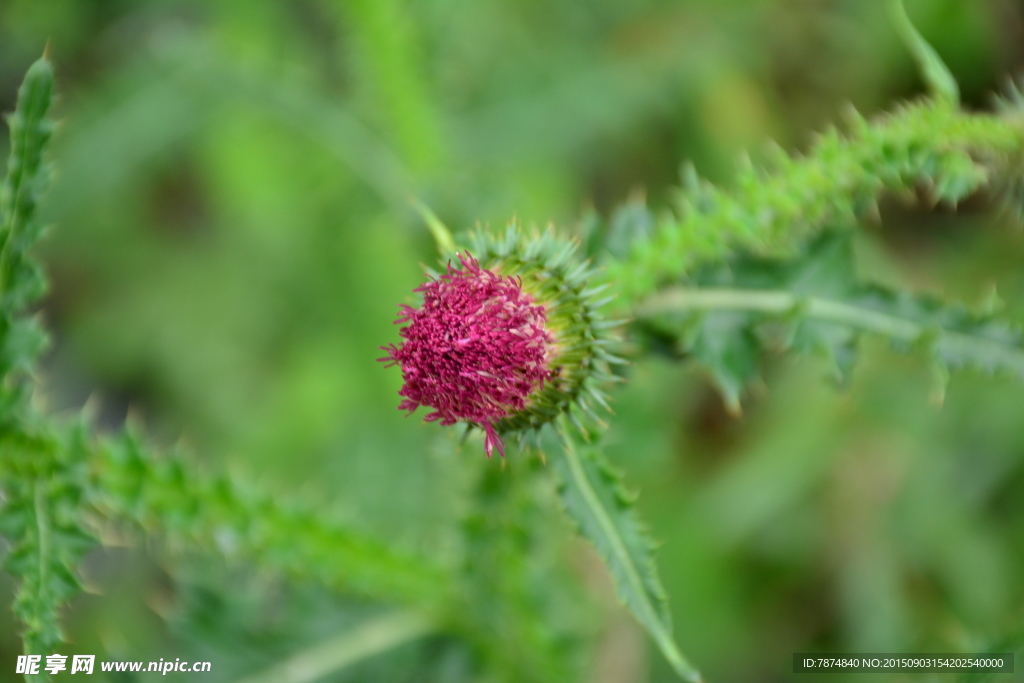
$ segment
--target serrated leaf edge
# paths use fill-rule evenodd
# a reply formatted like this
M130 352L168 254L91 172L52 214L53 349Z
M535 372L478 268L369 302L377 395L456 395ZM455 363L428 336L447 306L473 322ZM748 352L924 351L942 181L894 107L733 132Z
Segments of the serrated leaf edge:
M568 475L563 482L564 486L574 487L597 522L613 557L604 557L600 545L590 538L606 563L617 562L622 568L632 591L639 599L638 609L634 608L618 586L620 597L627 606L636 610L636 618L647 630L663 655L678 675L689 683L701 683L703 679L697 669L684 657L672 637L670 625L666 623L649 597L649 590L613 519L613 515L607 511L595 489L596 484L588 476L580 456L569 433L574 428L563 422L561 429L561 453ZM612 496L626 504L617 491L613 491ZM581 521L575 520L582 534L585 528ZM656 572L654 561L650 557L650 570ZM628 514L633 515L636 522L634 509L630 503ZM571 506L563 505L571 516Z

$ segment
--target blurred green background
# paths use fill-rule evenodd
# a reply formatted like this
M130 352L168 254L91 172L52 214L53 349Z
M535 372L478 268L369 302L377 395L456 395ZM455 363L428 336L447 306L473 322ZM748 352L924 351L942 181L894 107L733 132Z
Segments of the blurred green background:
M377 364L378 346L398 340L393 320L436 253L408 198L420 197L453 229L520 220L572 232L583 220L608 225L617 206L644 193L654 208L666 205L684 159L709 178L727 184L741 150L756 155L769 138L798 151L850 104L870 115L920 93L920 81L877 0L0 0L0 109L10 111L21 76L49 39L59 78L57 176L43 210L53 228L42 252L53 283L43 313L56 338L44 368L48 405L56 412L78 408L93 395L103 425L113 429L134 411L159 444L182 442L211 468L247 471L269 487L317 501L328 514L401 547L433 555L450 547L467 503L465 475L482 457L477 441L458 451L450 434L397 412L400 373ZM729 416L701 370L657 358L636 363L616 396L612 454L641 493L640 508L662 545L659 558L681 646L713 683L832 679L790 672L793 651L980 651L1024 627L1024 387L971 374L955 376L941 408L925 364L870 344L849 388L828 387L814 360L768 358L764 383L746 399L742 417ZM186 657L212 660L214 672L180 679L229 682L340 631L380 608L208 559L171 560L154 544L94 552L84 570L90 590L69 611L70 651L131 660ZM993 288L1024 317L1024 252L1019 227L980 196L954 212L889 202L858 246L867 275L977 303ZM907 0L910 15L957 75L969 107L987 108L989 95L1024 67L1024 4L1007 0ZM559 563L588 587L575 609L595 615L584 680L595 683L673 681L669 669L621 607L593 555L552 519ZM464 646L432 638L325 678L334 681L476 681ZM0 679L7 680L20 646L10 611L11 579L0 574Z

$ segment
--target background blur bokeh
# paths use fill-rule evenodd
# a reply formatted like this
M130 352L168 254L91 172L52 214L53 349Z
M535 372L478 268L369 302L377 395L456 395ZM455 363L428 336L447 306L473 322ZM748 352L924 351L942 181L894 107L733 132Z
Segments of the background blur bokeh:
M248 471L274 490L299 492L338 518L405 548L443 548L464 510L460 473L480 444L456 452L448 433L397 412L400 373L377 364L378 346L397 340L394 317L436 252L408 199L419 196L453 229L519 219L571 231L582 221L609 223L617 207L638 194L664 206L684 159L714 181L727 183L740 151L756 155L768 138L799 150L850 104L870 115L918 93L921 83L875 0L0 0L0 110L11 111L20 77L49 39L59 78L57 177L43 209L53 227L43 251L53 286L43 312L56 337L44 369L50 408L76 409L94 395L103 425L116 426L133 410L160 444L182 442L209 466ZM764 383L746 399L742 417L731 417L701 371L659 358L637 363L616 395L612 455L641 493L640 507L662 547L658 555L682 648L713 682L828 679L790 673L793 651L979 651L1020 630L1024 618L1024 387L970 374L955 376L941 408L925 364L870 344L849 388L839 391L821 381L822 369L812 360L768 359ZM232 681L357 622L375 607L198 557L171 577L158 546L97 551L84 568L91 592L76 600L68 618L73 650L129 659L189 656L215 662L204 682ZM1018 227L979 197L954 212L889 203L857 247L869 276L978 303L996 286L1012 310L1024 312L1024 245ZM1010 0L907 0L910 15L956 73L970 107L984 108L1006 78L1024 68L1024 5ZM599 614L588 682L671 681L671 672L622 609L582 544L564 540L564 565L586 577L588 608ZM324 679L339 681L466 681L465 652L430 643L413 645ZM0 671L10 672L20 647L9 607L13 582L0 574Z

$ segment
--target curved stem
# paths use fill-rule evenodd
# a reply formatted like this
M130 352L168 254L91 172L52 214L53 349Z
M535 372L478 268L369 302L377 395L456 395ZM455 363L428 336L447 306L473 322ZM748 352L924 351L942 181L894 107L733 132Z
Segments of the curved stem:
M409 613L392 613L368 621L335 637L315 645L257 674L245 678L237 683L310 683L353 664L427 635L433 630L432 624L420 615Z
M890 11L895 27L901 38L913 55L932 94L954 103L959 103L959 88L953 76L936 51L921 35L913 25L907 14L902 0L890 0Z
M442 256L454 254L457 250L454 240L450 231L445 225L427 205L417 198L413 197L409 200L413 207L420 215L428 227Z

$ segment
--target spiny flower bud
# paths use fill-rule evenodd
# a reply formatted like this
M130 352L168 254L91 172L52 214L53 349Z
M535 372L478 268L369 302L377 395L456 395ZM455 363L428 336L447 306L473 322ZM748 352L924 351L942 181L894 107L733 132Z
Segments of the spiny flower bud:
M489 458L495 448L504 456L502 433L536 431L565 411L577 423L576 409L596 419L587 398L607 407L600 385L611 378L607 363L619 361L604 348L609 341L604 332L615 324L602 321L593 297L600 289L586 290L587 265L571 262L577 244L560 240L550 232L525 238L513 223L500 240L483 234L471 237L472 249L457 255L461 269L448 262L446 272L414 290L424 295L421 307L403 306L396 324L402 324L402 345L382 347L389 355L379 360L401 367L405 383L399 393L404 399L398 408L412 412L422 405L434 409L424 419L448 425L464 421L485 431L485 449Z
M435 409L425 417L426 421L441 420L441 425L451 425L461 420L482 424L486 432L485 447L489 458L495 446L504 455L503 443L494 430L494 422L526 406L526 400L553 374L547 363L552 336L545 328L546 312L522 291L521 279L504 277L485 269L468 253L458 255L463 267L457 271L449 261L447 273L413 291L423 292L423 304L419 309L405 305L397 323L409 323L399 333L405 340L401 347L390 346L388 360L402 367L405 384L399 393L406 398L398 408L412 412L422 404Z

